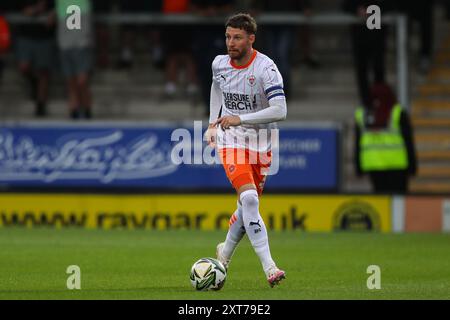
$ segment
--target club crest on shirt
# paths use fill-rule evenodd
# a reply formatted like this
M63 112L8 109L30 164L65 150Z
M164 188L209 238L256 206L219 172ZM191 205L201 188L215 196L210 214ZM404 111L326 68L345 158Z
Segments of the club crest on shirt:
M250 86L253 87L256 83L256 77L253 75L251 75L247 77L247 81Z

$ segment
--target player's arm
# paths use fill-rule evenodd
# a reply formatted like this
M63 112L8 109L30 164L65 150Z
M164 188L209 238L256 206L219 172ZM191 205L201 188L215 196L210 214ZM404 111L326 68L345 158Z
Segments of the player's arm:
M226 129L232 126L237 126L243 124L263 124L285 120L287 114L286 99L277 99L279 100L269 101L270 106L264 109L254 113L251 113L238 116L227 116L221 117L214 122L213 126L220 124L223 129Z
M221 107L221 91L219 86L217 82L213 79L211 87L210 100L210 112L209 123L208 128L205 134L205 139L209 145L214 146L216 141L215 142L216 132L216 121L219 116L220 111Z
M262 124L274 122L281 121L285 120L287 115L287 108L285 99L279 99L275 100L269 100L269 107L254 113L244 114L239 116L242 124Z
M210 97L210 111L209 124L211 125L216 121L219 116L222 101L221 98L221 91L219 86L216 81L212 81Z
M242 124L263 124L285 120L287 115L287 108L285 95L283 87L284 87L282 77L277 67L274 63L272 63L267 65L262 73L262 82L264 90L264 93L269 103L269 107L254 113L240 115L240 117Z

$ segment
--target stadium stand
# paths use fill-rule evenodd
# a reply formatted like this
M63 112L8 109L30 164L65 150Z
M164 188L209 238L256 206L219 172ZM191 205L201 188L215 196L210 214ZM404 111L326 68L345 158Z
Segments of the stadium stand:
M313 51L323 66L319 69L310 69L300 63L301 56L294 54L292 65L292 87L295 88L289 102L289 121L331 121L341 123L343 127L344 192L362 192L369 191L370 185L367 180L358 178L354 174L352 159L353 142L352 129L354 108L359 105L352 58L350 52L351 44L348 35L348 26L314 26ZM435 7L436 22L434 26L436 47L441 48L436 55L428 75L423 75L415 68L410 69L410 79L411 95L413 99L412 109L418 147L419 163L419 174L412 184L412 191L425 192L450 191L449 143L450 139L450 118L448 117L450 88L448 84L450 73L448 67L450 59L450 38L444 38L448 32L448 25L440 7ZM161 69L154 66L146 44L142 38L136 45L135 66L127 70L108 68L99 70L93 75L92 90L94 99L93 119L103 121L125 119L135 121L150 121L161 120L173 121L206 119L203 113L204 109L199 100L188 100L183 96L167 101L161 98L164 91L164 74ZM34 119L32 103L24 93L24 82L16 69L13 55L8 53L5 57L5 67L2 84L0 88L2 119L7 120L18 121ZM68 119L64 85L62 76L54 69L51 84L47 119L58 121ZM387 81L391 84L396 84L395 33L390 32L387 43ZM118 31L118 26L112 26L110 31L111 61L116 61L120 53ZM335 1L318 1L314 11L319 12L326 10L336 12L340 5ZM410 43L417 47L417 36L413 36ZM412 56L410 65L414 66L416 62ZM181 81L188 81L185 74ZM297 43L294 52L299 48Z

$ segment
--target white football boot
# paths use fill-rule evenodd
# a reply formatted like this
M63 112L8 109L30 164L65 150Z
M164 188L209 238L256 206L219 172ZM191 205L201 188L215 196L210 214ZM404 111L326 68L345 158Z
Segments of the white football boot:
M218 244L216 248L216 254L217 260L218 260L223 264L227 271L227 269L231 259L229 259L225 258L223 254L222 255L223 248L225 244L225 242L222 242Z

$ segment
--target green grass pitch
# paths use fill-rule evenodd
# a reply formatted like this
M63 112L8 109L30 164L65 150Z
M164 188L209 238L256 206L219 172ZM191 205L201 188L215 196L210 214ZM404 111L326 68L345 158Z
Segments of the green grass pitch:
M245 236L233 258L224 288L217 292L196 292L191 286L189 279L190 266L200 257L215 256L215 245L224 238L226 232L117 230L113 231L64 229L66 230L6 228L0 230L0 299L228 299L440 299L450 299L450 234L321 233L285 232L273 232L269 234L272 253L275 260L287 273L287 279L272 290L267 283L259 262L249 242ZM81 269L81 290L67 290L66 285L67 277L66 270L69 265L78 265ZM367 290L366 281L369 276L366 272L368 265L378 265L381 269L381 290Z

